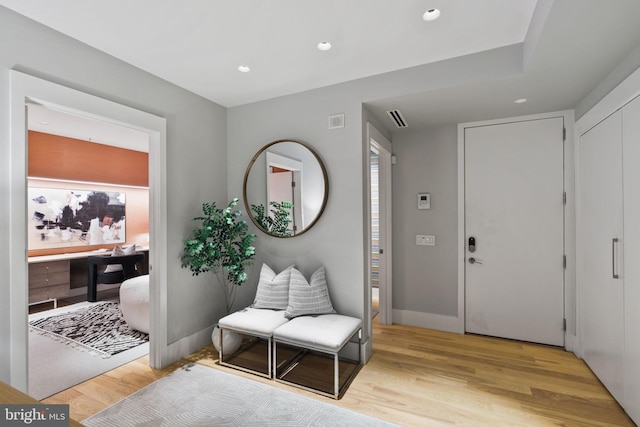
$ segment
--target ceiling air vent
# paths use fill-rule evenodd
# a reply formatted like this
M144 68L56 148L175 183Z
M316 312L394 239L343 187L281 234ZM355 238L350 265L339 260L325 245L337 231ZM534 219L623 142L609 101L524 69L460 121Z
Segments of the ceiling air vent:
M390 110L386 112L392 120L398 129L399 128L405 128L409 126L399 110Z

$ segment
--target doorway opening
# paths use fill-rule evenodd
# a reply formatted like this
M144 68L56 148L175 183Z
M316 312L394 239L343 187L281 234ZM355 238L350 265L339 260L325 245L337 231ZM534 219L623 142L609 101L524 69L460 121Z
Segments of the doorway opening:
M11 138L12 142L10 178L11 194L10 199L12 226L8 241L12 262L8 280L11 284L10 305L10 331L11 345L9 349L12 366L11 386L28 393L28 353L29 349L27 317L28 309L28 291L27 234L28 218L26 201L28 192L27 153L27 104L36 104L71 115L119 125L142 132L146 135L149 148L149 269L154 271L150 276L150 302L149 306L150 334L150 366L159 368L167 354L167 325L166 302L167 284L166 253L167 231L166 216L166 185L164 178L166 167L166 119L139 110L25 74L11 70Z
M114 277L106 284L97 284L96 289L97 303L89 291L89 257L98 255L110 259L113 251L136 256L136 268L130 274L148 280L149 228L149 183L148 162L149 138L146 133L92 119L70 115L29 101L27 105L28 168L27 222L29 330L29 395L40 400L149 353L148 326L139 323L134 329L121 315L120 286L127 277L120 265L95 269ZM99 342L93 338L96 334L100 334Z
M379 315L378 321L383 324L392 324L392 230L391 215L392 211L391 200L391 142L374 127L368 124L369 136L368 174L369 180L369 230L368 243L369 251L367 255L369 268L366 295L368 295L372 318Z
M304 221L302 208L302 185L303 163L304 162L268 151L266 152L267 172L267 205L276 209L269 209L269 215L277 224L281 224L278 218L274 218L277 212L290 211L290 215L285 216L291 221L282 223L282 226L287 228L279 231L284 235L293 235L297 234L304 229Z
M371 276L372 312L372 318L374 318L379 314L380 282L380 237L379 186L379 154L377 148L371 147L370 152L370 169L371 183L370 187L371 201Z
M380 195L379 190L380 188L378 171L380 159L378 152L374 147L371 147L369 158L369 164L371 175L371 307L373 311L372 317L376 317L380 309Z

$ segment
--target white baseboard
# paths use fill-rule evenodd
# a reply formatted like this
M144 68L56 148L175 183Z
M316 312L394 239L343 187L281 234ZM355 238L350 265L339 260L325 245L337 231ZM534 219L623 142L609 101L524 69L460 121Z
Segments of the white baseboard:
M437 314L394 309L393 312L393 324L399 324L413 326L442 331L456 333L464 333L464 326L457 316L449 316Z
M361 362L364 364L368 363L372 355L373 351L373 344L371 339L368 339L368 340L362 343L362 350L361 348L362 354L361 352L362 356Z
M577 355L577 339L576 335L571 334L567 333L565 337L565 350L571 352L572 352Z

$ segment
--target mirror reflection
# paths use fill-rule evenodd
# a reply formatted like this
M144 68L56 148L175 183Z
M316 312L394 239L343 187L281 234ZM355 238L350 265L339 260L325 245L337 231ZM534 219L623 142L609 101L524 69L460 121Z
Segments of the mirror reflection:
M264 232L275 237L290 237L299 235L310 229L323 212L327 201L328 183L325 167L320 159L313 150L301 142L289 140L278 140L268 144L255 154L247 168L244 179L244 200L247 211L252 221Z

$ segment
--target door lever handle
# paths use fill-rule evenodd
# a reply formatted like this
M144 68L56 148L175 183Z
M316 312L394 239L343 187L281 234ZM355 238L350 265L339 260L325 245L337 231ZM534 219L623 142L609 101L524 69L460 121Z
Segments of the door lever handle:
M468 258L469 263L472 264L481 264L483 263L479 260L473 257L469 257L471 258Z

